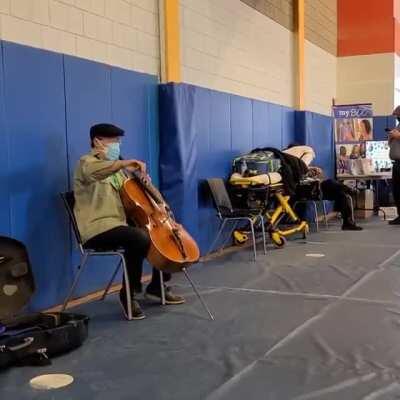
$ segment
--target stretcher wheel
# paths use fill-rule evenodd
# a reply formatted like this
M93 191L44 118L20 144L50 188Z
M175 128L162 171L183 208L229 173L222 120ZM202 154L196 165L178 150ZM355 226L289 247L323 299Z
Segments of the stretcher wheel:
M245 243L248 239L248 235L241 231L235 230L233 233L233 235L234 241L236 245L241 245Z
M287 241L285 237L276 232L271 232L270 235L271 240L274 244L276 247L280 248L284 247Z

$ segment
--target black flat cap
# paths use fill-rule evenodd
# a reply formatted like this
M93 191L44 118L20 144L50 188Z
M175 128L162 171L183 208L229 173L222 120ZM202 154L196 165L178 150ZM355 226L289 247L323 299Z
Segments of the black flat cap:
M99 124L93 125L90 129L90 137L92 140L96 137L117 137L124 136L124 130L112 124L105 123L101 123Z

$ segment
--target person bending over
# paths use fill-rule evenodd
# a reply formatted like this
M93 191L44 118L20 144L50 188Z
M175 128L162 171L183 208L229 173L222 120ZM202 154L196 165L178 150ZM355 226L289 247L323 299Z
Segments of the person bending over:
M349 195L353 194L353 190L345 185L333 179L325 179L322 168L309 166L315 157L315 152L310 146L290 145L282 151L297 157L303 160L308 167L308 176L321 181L322 200L327 200L334 201L335 210L339 211L341 213L343 221L342 230L359 231L364 228L357 226L353 218L353 212L351 202L348 196Z
M90 131L91 151L80 158L74 174L74 191L75 201L74 212L77 222L79 231L85 248L97 250L108 250L123 249L127 268L132 299L132 313L133 319L142 319L146 316L142 311L135 295L143 290L141 282L143 268L143 262L148 252L150 244L150 238L145 230L128 224L120 196L119 191L126 178L125 171L138 169L145 173L146 167L143 162L136 160L120 160L120 140L125 131L111 124L98 124L91 127ZM161 290L160 275L158 270L153 269L151 283L146 287L145 297L157 301L161 300ZM166 304L179 304L184 303L183 297L173 294L170 289L166 287L165 294ZM119 297L123 312L127 319L127 302L125 288L123 284ZM164 281L171 279L169 274L164 273Z

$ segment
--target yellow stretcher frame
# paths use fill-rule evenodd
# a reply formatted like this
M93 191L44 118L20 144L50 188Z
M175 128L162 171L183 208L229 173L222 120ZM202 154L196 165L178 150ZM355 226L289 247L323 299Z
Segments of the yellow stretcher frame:
M289 236L299 232L303 232L303 237L304 239L309 232L309 226L307 222L300 219L289 204L290 196L281 194L283 193L278 191L274 193L275 198L278 200L279 204L271 214L268 212L265 213L265 219L269 224L268 231L270 235L272 242L278 247L283 247L286 242L286 236ZM296 226L286 229L282 230L278 228L279 224L281 220L284 215L288 215L293 222L299 222Z
M270 185L266 188L276 199L279 205L271 212L266 211L264 215L264 219L268 225L266 229L268 232L272 242L278 247L283 247L286 243L286 237L301 232L303 233L303 237L304 239L309 232L309 226L307 222L303 220L301 220L289 204L290 196L283 194L283 186L281 183ZM280 222L285 214L294 222L298 222L298 224L292 227L285 229L279 229ZM233 234L236 243L244 243L247 239L247 235L239 230L235 230ZM245 185L241 182L240 184L235 184L235 186L240 186L243 188L254 186L252 185Z

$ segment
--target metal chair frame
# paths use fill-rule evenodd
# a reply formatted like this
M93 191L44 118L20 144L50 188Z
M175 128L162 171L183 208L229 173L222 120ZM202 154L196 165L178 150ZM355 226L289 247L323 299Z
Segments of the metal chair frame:
M129 278L124 256L124 251L121 249L106 251L99 251L92 249L86 249L83 244L73 210L74 202L73 191L60 194L69 217L70 222L72 226L75 238L77 242L80 255L80 262L77 267L77 271L72 284L65 299L62 308L63 312L66 308L73 295L82 273L85 268L90 257L101 257L114 256L119 258L119 261L102 295L101 300L105 299L117 274L122 266L125 280L125 289L127 301L127 308L128 320L132 320L132 302ZM163 302L165 302L164 295L162 292L163 298Z
M220 226L216 236L211 244L207 253L208 254L213 250L223 232L224 229L227 223L234 222L234 224L226 238L222 244L222 248L232 234L237 225L241 221L245 221L249 222L252 235L254 262L257 258L256 239L254 226L259 220L261 224L262 235L264 254L266 254L266 245L265 222L261 209L258 214L252 215L249 209L249 215L245 216L234 216L234 211L224 182L222 178L213 178L207 180L213 199L215 207L217 211L217 215L220 221ZM222 207L219 203L215 192L212 186L213 181L219 181L220 185L226 192L221 194L226 198L228 208L222 211ZM233 216L229 216L230 213Z
M302 200L297 200L294 204L293 208L295 208L297 204L305 203L304 204L310 203L313 205L314 217L314 222L316 229L317 232L319 232L318 207L318 202L323 205L322 206L323 214L325 226L328 227L327 213L326 208L325 200L321 199L322 200L315 200L311 199L307 200L306 199Z

